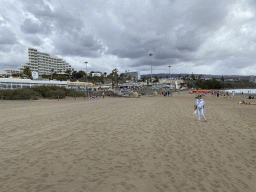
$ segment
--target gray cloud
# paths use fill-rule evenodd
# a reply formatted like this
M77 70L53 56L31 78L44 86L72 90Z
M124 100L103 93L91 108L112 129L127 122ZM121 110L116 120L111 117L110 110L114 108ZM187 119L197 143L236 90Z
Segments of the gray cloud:
M107 63L103 70L111 71L114 66L120 67L119 72L128 67L135 70L139 68L146 71L153 61L154 68L165 69L167 65L172 64L172 70L177 72L200 70L211 73L215 70L217 74L223 71L235 73L239 73L255 66L255 59L254 54L256 50L255 33L256 23L255 17L256 9L256 3L252 0L245 1L233 0L218 1L214 0L175 0L163 1L151 0L147 1L127 0L87 0L83 1L55 0L20 0L15 4L11 4L5 1L3 6L11 8L7 10L1 7L0 10L6 17L0 16L0 51L5 52L11 50L20 43L25 47L35 46L40 51L47 52L61 56L68 60L72 61L75 68L80 67L76 62L82 60L93 60L94 66L100 69L103 64ZM148 55L151 51L154 55L150 59Z
M28 62L27 50L25 49L26 47L20 44L15 44L17 45L8 45L8 50L6 51L1 51L1 45L0 48L0 66L2 70L5 68L10 68L14 69L20 66L26 62L27 60Z
M0 27L0 42L1 42L0 46L3 45L12 45L18 43L18 41L14 32L12 32L9 28L4 26L5 27Z
M105 50L101 44L91 35L85 35L78 33L75 32L71 35L70 33L56 37L53 41L55 49L54 50L54 54L63 55L73 56L90 57L99 57L101 53Z
M30 34L31 35L27 35L26 40L34 46L39 46L43 44L42 38L40 38L40 37L36 35Z
M49 5L45 4L43 6L34 8L33 5L27 7L27 11L33 14L39 21L44 21L42 22L47 23L53 27L54 29L51 30L62 31L75 31L73 30L79 31L82 29L83 25L83 21L80 19L73 16L68 10L61 6L60 6L55 9L51 9Z
M52 29L51 28L50 23L44 22L39 22L41 23L31 20L33 19L26 19L21 26L21 30L25 33L30 34L50 34Z

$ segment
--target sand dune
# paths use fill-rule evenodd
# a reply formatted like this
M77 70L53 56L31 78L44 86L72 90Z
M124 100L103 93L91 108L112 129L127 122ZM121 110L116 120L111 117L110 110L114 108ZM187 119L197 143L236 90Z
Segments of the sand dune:
M50 192L121 192L125 191L138 192L168 192L172 191L211 192L254 192L256 188L256 106L241 105L237 103L245 98L240 95L235 97L235 107L233 107L233 99L218 98L209 96L203 98L206 103L205 114L208 121L198 123L197 116L192 114L195 100L194 95L183 93L179 94L175 93L172 97L110 98L92 100L76 99L67 99L59 101L53 100L23 101L0 101L0 192L7 192L18 191L25 192L43 191Z

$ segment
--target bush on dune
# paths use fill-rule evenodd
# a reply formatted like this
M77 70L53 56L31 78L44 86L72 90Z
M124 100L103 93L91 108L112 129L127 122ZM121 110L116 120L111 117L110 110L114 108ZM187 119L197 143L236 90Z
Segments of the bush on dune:
M39 87L29 88L20 89L10 90L0 90L0 100L2 95L3 97L3 99L6 100L30 100L32 95L34 100L41 98L54 99L62 99L66 97L66 96L73 97L84 97L85 95L85 93L80 91L76 91L71 89L67 89L63 87L51 86L37 86Z
M50 90L45 93L45 97L49 99L59 99L57 98L61 99L66 97L65 91L63 90Z
M3 99L6 100L30 100L32 95L33 100L36 100L40 98L42 96L35 91L27 88L25 89L8 90L0 90L0 94L1 98L3 95Z
M80 97L84 97L85 95L85 93L80 91L76 91L71 89L67 89L66 96L71 97L75 97L73 96Z

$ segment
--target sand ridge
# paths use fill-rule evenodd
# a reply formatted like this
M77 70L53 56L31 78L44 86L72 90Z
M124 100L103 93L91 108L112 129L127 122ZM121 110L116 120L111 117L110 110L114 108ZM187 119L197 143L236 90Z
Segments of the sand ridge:
M205 114L207 122L197 122L197 115L193 115L194 95L185 93L175 94L171 97L111 98L91 100L85 100L81 98L60 100L16 101L0 101L1 108L0 119L0 191L70 191L116 192L127 191L137 192L172 191L210 191L214 192L229 191L253 192L256 188L255 180L256 168L256 155L255 106L241 105L236 104L245 98L239 94L235 98L235 105L233 109L233 99L220 98L209 96L203 98L206 103Z

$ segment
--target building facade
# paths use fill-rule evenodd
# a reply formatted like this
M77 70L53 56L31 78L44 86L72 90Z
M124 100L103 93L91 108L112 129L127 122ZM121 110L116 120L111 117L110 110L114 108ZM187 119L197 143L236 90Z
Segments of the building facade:
M139 71L130 72L128 71L129 72L125 71L127 72L123 73L126 77L132 76L131 77L132 81L135 77L135 80L139 80L141 78L140 73Z
M23 73L23 69L26 67L29 67L31 71L35 71L38 72L38 75L50 75L55 72L58 73L65 73L66 70L72 70L71 65L61 58L55 57L57 56L52 56L47 53L40 52L33 48L28 48L28 51L29 61L22 65L16 69L4 69L4 73L1 75L11 76L9 75L15 74L19 74Z
M5 89L11 89L9 90L15 89L30 88L40 86L56 86L68 88L67 81L58 81L50 80L52 81L46 80L35 80L27 79L9 78L0 78L0 90Z

